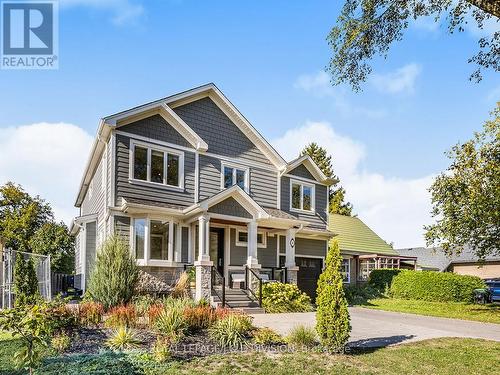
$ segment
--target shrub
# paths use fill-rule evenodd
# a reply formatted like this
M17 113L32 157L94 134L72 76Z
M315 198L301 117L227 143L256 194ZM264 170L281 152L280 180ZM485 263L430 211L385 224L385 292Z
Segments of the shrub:
M121 326L130 327L134 327L136 324L136 319L137 319L136 315L135 306L131 304L127 305L119 306L113 308L109 310L108 314L109 314L105 322L105 326L113 328L117 328Z
M317 337L315 329L311 327L307 327L302 325L298 325L290 330L289 334L287 335L286 340L290 345L297 347L305 347L309 348L315 346L317 343Z
M150 327L154 327L154 326L159 315L163 312L165 308L164 308L163 304L157 304L159 303L152 305L149 307L147 315L148 319L148 323Z
M251 329L252 329L251 318L244 314L231 314L215 322L209 330L209 336L219 345L223 347L238 346L243 344Z
M189 276L187 272L183 272L180 276L172 290L172 296L175 298L187 298L189 295Z
M16 255L14 267L14 281L15 303L16 306L31 305L35 304L41 300L41 297L38 290L38 281L32 256L26 261L23 253L18 252Z
M344 286L344 291L347 302L351 305L358 305L367 303L368 299L379 298L381 295L381 293L370 285L368 283L363 285L348 285Z
M89 282L88 293L92 299L103 304L106 309L111 307L125 304L129 302L132 298L135 285L138 279L138 269L136 261L130 252L128 245L118 236L113 236L106 240L97 254L97 258L94 269L91 273Z
M193 307L197 305L193 299L185 297L181 298L175 298L171 296L168 296L162 300L162 302L166 309L171 309L171 308L183 310L188 307Z
M253 331L252 336L253 340L256 344L265 345L280 344L284 342L284 340L281 335L280 335L273 330L267 327L263 327Z
M267 313L301 312L306 312L312 310L310 297L304 293L294 284L285 284L280 282L264 283L262 289L262 306Z
M183 314L183 310L176 308L171 308L169 309L164 309L158 316L155 321L155 326L159 332L163 335L165 335L173 341L176 341L183 337L188 326Z
M473 302L473 290L479 288L484 288L485 284L479 277L449 273L441 273L430 271L416 271L404 270L394 277L390 291L392 297L396 298L421 300L441 302L455 301L458 302Z
M376 269L372 271L369 276L368 284L380 292L384 292L386 289L391 287L393 278L402 271L399 269Z
M189 330L194 331L207 328L214 323L217 317L214 309L209 306L199 306L195 307L189 307L185 309L183 314L189 328Z
M171 355L170 348L170 342L164 338L158 337L154 344L152 348L152 353L153 357L157 362L162 363L163 363L170 359Z
M134 296L132 300L133 305L135 306L136 314L141 317L146 317L151 306L157 304L158 300L152 296L148 295L142 295L140 296Z
M86 302L79 305L78 316L80 324L87 326L97 326L102 320L104 313L104 308L102 304L97 302Z
M351 327L347 301L345 297L343 285L343 279L340 270L342 260L337 242L335 240L330 247L325 262L325 268L319 278L318 285L316 302L317 306L316 319L316 329L322 345L331 350L338 350L342 348L346 345L350 335Z
M61 354L69 348L71 344L71 337L64 333L62 333L55 336L51 339L51 345L53 349L57 351L57 353Z
M130 328L124 327L122 326L115 330L110 338L106 341L106 345L110 348L114 350L123 350L136 348L140 345L140 341L137 337L134 331Z
M223 307L225 308L219 307L217 307L214 311L216 321L224 318L232 314L237 314L237 312L234 312L236 311L229 308Z

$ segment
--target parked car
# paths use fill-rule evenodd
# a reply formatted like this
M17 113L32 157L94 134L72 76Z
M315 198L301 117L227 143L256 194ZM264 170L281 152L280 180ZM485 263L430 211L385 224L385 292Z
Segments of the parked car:
M490 279L485 281L486 284L490 292L491 303L492 302L500 302L500 279Z

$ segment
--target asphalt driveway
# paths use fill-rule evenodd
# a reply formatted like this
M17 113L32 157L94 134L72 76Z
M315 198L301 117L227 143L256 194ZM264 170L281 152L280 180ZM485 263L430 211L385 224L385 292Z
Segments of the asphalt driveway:
M486 323L444 318L431 317L419 315L383 311L357 307L349 308L351 319L352 331L349 345L355 347L378 347L433 338L446 337L460 337L477 338L500 341L500 324ZM315 313L291 313L287 314L254 314L254 325L261 327L269 327L284 335L293 327L298 325L315 326Z

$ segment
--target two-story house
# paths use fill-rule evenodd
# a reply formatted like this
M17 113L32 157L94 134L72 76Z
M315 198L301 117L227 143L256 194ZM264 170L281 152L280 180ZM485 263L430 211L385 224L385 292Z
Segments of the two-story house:
M74 219L72 230L76 237L76 285L85 289L100 244L109 236L116 233L128 243L142 270L168 283L173 283L186 264L195 264L198 281L208 277L205 272L213 266L229 282L231 274L241 273L245 266L260 269L283 266L287 268L288 281L293 282L313 296L332 233L328 229L328 186L332 183L307 155L287 163L221 92L214 84L209 84L102 118L83 175L75 204L80 210L80 215ZM208 290L197 290L197 297L207 297Z

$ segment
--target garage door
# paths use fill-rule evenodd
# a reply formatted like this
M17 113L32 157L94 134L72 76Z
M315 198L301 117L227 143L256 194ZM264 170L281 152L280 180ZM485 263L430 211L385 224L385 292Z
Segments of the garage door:
M299 268L298 273L298 278L297 282L300 289L311 297L311 298L314 303L316 296L317 282L322 271L322 259L301 257L296 257L296 264Z

